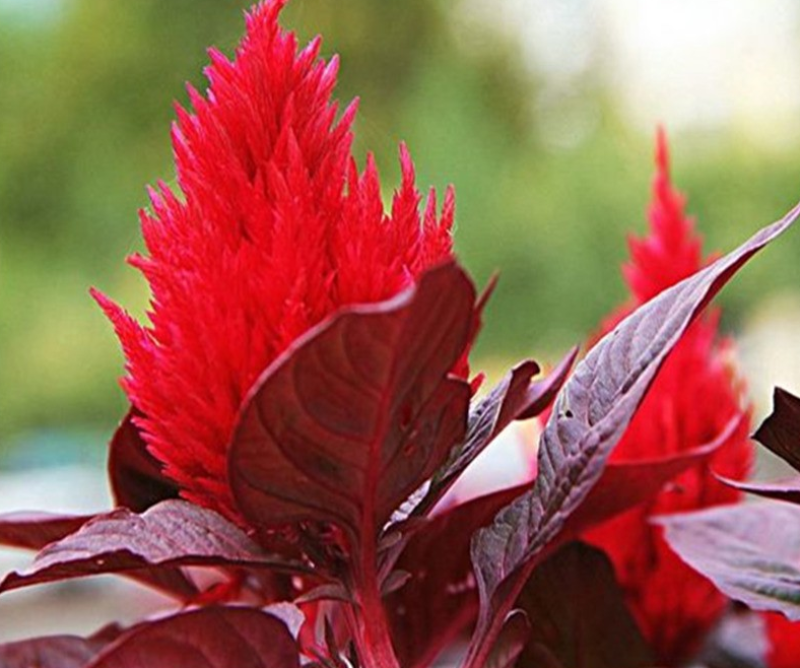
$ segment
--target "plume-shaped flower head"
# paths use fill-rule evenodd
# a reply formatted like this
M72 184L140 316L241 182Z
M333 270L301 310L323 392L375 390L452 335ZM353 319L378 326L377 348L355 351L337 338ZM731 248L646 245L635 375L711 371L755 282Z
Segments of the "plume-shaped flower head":
M731 365L731 344L718 336L718 312L695 321L665 363L628 430L610 457L615 462L653 459L694 449L717 440L735 417L741 420L709 462L688 470L650 501L591 532L588 539L609 554L629 603L644 633L653 645L661 665L676 665L689 656L724 608L725 600L712 584L680 561L648 519L655 516L737 501L741 493L720 483L711 471L733 479L745 478L752 464L752 448L748 438L749 412L743 405L742 384ZM623 269L631 294L631 302L604 323L604 334L633 308L703 267L701 244L692 220L684 215L684 198L671 185L666 139L662 131L657 136L656 169L649 215L650 229L647 237L630 240L631 260Z
M226 450L242 400L262 372L299 336L344 305L381 301L412 285L423 270L452 257L453 192L448 190L440 217L433 192L422 216L412 161L404 146L400 150L402 181L388 213L384 211L378 174L371 155L360 173L350 152L355 103L340 114L331 98L337 75L337 60L321 60L319 38L300 51L294 34L282 30L277 21L285 0L265 0L246 16L246 35L232 60L212 49L205 96L190 88L191 111L179 109L172 137L180 194L163 183L151 191L152 210L140 214L147 255L135 255L129 261L145 275L153 294L148 324L140 324L99 292L94 295L113 322L127 359L123 388L142 417L137 421L151 453L163 464L165 473L180 485L186 498L236 517L226 477Z

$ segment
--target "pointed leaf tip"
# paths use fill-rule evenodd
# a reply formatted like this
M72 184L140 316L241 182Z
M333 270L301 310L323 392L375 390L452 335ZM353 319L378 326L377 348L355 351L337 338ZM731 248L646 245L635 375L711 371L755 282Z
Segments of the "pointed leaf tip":
M569 517L582 502L600 477L609 454L623 434L666 357L701 310L748 259L789 227L800 213L800 204L781 220L760 230L736 250L663 292L633 312L591 349L557 397L554 410L540 440L537 478L532 489L499 513L492 526L477 532L472 544L472 554L482 607L477 630L470 648L465 668L479 668L499 631L498 625L513 603L541 553L559 533Z

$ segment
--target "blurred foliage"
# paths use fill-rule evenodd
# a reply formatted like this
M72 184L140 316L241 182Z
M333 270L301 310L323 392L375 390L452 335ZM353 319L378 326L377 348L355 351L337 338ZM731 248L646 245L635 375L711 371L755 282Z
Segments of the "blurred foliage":
M214 44L229 53L242 32L241 10L249 3L231 0L138 0L126 4L109 0L53 0L31 13L0 3L0 326L0 448L30 429L87 425L107 434L125 406L116 382L122 361L111 328L87 295L88 285L97 285L141 315L148 299L142 279L122 263L125 255L140 247L136 210L146 204L145 185L160 178L173 181L168 134L173 102L186 103L184 80L202 88L206 46ZM588 74L571 94L554 99L541 94L544 85L523 67L516 46L477 26L453 21L453 2L422 0L387 3L376 0L293 0L282 21L306 39L319 32L325 35L323 53L342 55L339 99L361 98L356 148L359 158L374 150L387 185L397 183L397 143L406 140L416 161L420 185L456 185L458 208L457 244L462 259L482 284L498 269L502 278L491 304L477 356L507 359L528 355L547 361L579 340L624 296L618 268L626 253L625 234L644 230L644 213L649 193L651 138L624 127L597 79ZM800 193L798 152L765 155L733 136L697 137L673 137L676 181L687 194L711 248L730 248L756 227L784 212ZM791 257L800 250L800 234L769 250L768 260L757 261L727 298L732 325L765 291L800 284L800 267ZM581 121L572 141L570 118Z

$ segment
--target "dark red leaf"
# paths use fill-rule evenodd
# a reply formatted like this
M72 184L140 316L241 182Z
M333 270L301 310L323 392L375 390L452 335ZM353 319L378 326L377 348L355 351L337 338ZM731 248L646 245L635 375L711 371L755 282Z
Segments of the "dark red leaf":
M424 273L417 286L381 304L354 307L342 311L303 337L266 371L245 403L230 449L229 465L231 485L242 515L257 528L305 520L318 520L338 523L356 540L373 541L395 509L441 465L454 445L464 438L469 398L469 385L448 375L467 345L474 322L475 290L466 274L452 263Z
M413 515L425 514L431 510L468 466L513 420L533 418L547 408L566 379L578 352L575 347L546 378L531 384L531 377L539 372L539 366L533 361L526 361L515 366L491 392L470 409L467 432L464 443L451 455L451 459L435 476L423 499L414 509Z
M560 393L540 441L537 478L532 489L498 514L492 526L477 533L473 542L472 551L481 601L481 613L465 668L479 668L483 663L505 617L533 568L540 553L559 534L568 518L586 497L601 475L606 459L623 434L665 358L700 311L744 263L755 253L790 226L800 211L799 206L780 221L762 230L733 252L665 291L633 312L591 349Z
M779 611L794 621L800 621L800 507L778 502L759 502L720 507L698 512L658 518L657 522L665 527L665 537L671 548L690 566L708 578L726 595L744 603L753 609Z
M474 531L490 522L497 511L527 489L526 485L476 498L434 518L413 533L396 566L412 575L403 587L385 599L393 630L394 645L401 665L407 668L422 668L430 665L441 651L474 622L478 607L477 593L471 571L469 544Z
M694 449L655 459L611 463L606 466L600 478L582 503L568 519L562 530L559 542L571 540L591 528L655 496L665 484L685 471L706 461L726 442L739 426L745 416L739 415L732 419L711 443Z
M530 643L521 655L520 666L534 666L539 656L545 654L557 659L558 664L571 668L641 668L653 665L651 652L626 605L621 591L616 581L611 563L602 551L580 543L571 543L554 554L540 565L522 590L517 604L527 615L532 628Z
M800 471L800 399L782 388L775 387L773 398L773 412L761 425L753 437L792 466L795 470Z
M297 646L284 623L272 616L255 608L217 607L199 609L154 622L138 625L103 650L86 668L300 668Z
M0 668L86 668L87 664L95 657L102 647L103 643L74 636L62 635L43 637L8 643L0 644Z
M578 354L579 349L575 346L559 363L547 377L530 385L526 394L526 399L521 410L514 415L514 420L525 420L539 415L554 401L557 394L565 382Z
M134 423L137 413L135 409L131 408L118 427L109 445L108 471L113 495L117 505L139 512L143 512L160 501L178 497L178 487L162 474L160 464L148 451L138 428Z
M41 512L30 512L24 511L0 515L0 544L20 548L38 550L50 543L58 540L77 530L96 515L60 515Z
M796 504L800 504L800 477L794 477L787 480L772 482L745 482L737 481L717 476L721 482L744 492L753 494L764 497Z
M478 498L442 514L412 533L409 542L398 563L398 567L413 574L411 580L387 601L394 625L395 644L402 666L426 666L456 634L473 623L477 614L477 591L470 575L469 538L476 529L489 523L499 509L528 489L530 485L523 486ZM653 497L670 480L711 457L739 424L739 419L733 419L712 443L697 449L652 460L613 463L606 466L600 479L580 506L567 522L549 550L573 539L585 531Z
M530 638L530 623L526 614L520 610L513 610L505 621L498 639L489 655L485 668L513 668L516 664Z
M119 509L91 520L75 533L45 547L36 557L31 567L23 572L9 574L0 585L0 592L41 583L104 573L138 571L144 569L151 583L190 596L196 593L192 585L173 567L189 565L230 566L305 570L298 564L288 563L265 552L239 529L216 513L184 501L170 500L158 504L142 514L136 514L126 509Z

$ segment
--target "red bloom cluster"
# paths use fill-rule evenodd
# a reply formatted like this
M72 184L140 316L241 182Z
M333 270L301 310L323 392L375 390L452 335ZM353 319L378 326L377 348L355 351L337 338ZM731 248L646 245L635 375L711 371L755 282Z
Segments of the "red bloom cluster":
M752 448L748 438L749 416L742 404L742 386L729 362L729 343L718 338L716 313L695 322L667 360L624 437L612 454L611 461L645 460L682 452L713 442L736 415L744 418L709 463L684 472L650 502L592 531L586 538L606 551L613 562L619 582L646 638L652 643L661 664L674 665L691 654L722 611L726 601L712 584L685 565L668 547L657 528L648 523L651 517L733 502L740 498L741 493L718 482L711 471L736 480L746 478L752 463ZM684 199L671 185L665 136L659 132L657 146L657 167L649 216L651 230L646 238L630 240L632 261L623 269L633 302L603 324L603 334L638 305L702 268L701 243L684 211Z
M330 99L337 77L337 61L319 59L319 38L299 52L294 34L280 30L277 20L285 0L266 0L247 16L247 35L232 61L213 49L206 72L210 85L205 98L190 88L193 111L179 110L172 137L181 197L164 184L151 191L152 212L141 212L142 229L149 256L134 255L129 262L143 272L152 290L150 325L141 325L102 294L94 294L114 324L127 360L124 390L143 416L138 423L151 452L164 466L165 473L180 485L186 498L237 518L226 478L226 450L243 399L264 370L302 334L344 305L386 300L412 284L422 271L451 257L454 198L450 189L439 217L433 192L423 216L419 211L421 196L414 184L414 167L405 147L401 147L402 186L394 196L390 213L384 211L378 174L371 155L360 174L351 155L352 125L357 105L351 104L337 121L337 105Z

